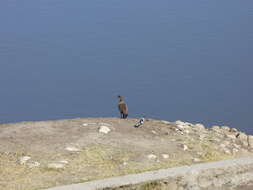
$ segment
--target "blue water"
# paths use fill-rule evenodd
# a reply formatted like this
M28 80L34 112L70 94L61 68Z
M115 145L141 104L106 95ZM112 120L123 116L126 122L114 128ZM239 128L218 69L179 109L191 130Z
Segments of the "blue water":
M240 1L236 0L159 1L143 0L134 1L104 0L35 0L9 0L0 2L0 123L30 120L46 120L79 117L115 117L119 116L117 108L117 95L124 95L128 104L130 117L147 117L172 121L179 120L188 121L194 123L200 122L209 127L213 125L227 125L238 128L253 135L253 85L253 0Z

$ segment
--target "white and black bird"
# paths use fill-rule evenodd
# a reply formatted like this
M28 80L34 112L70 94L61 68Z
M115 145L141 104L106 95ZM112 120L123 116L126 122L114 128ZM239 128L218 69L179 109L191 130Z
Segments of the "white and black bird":
M145 119L143 118L142 117L138 123L134 125L135 128L139 128L140 126L144 124Z

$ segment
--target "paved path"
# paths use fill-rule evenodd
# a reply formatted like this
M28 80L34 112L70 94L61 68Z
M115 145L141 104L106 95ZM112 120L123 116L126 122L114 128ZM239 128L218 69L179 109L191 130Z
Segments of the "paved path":
M47 189L48 190L95 190L99 188L102 188L115 186L119 186L131 184L136 184L147 181L154 180L164 179L170 177L184 175L188 172L190 172L194 170L195 174L197 172L201 172L204 170L216 168L237 167L241 167L244 165L253 164L253 158L251 157L252 158L246 157L248 158L241 158L237 159L220 161L216 162L199 164L174 168L166 169L161 169L159 170L146 172L138 174L132 174L124 176L115 177L99 180L92 181L84 183L68 185L64 186L55 187ZM253 179L253 173L250 173L250 174L249 178Z

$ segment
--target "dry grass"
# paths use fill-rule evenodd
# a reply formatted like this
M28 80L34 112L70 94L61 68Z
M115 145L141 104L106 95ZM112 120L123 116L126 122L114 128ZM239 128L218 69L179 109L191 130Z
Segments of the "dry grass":
M142 172L164 168L168 168L192 164L192 159L189 157L188 159L182 158L171 158L157 162L158 161L151 161L147 164L134 159L139 156L138 153L110 146L100 145L94 145L85 148L81 152L67 155L62 155L62 159L70 161L69 162L64 169L50 169L46 167L46 164L36 168L29 168L24 165L20 165L17 161L19 157L24 155L23 153L7 154L0 154L0 190L35 190L41 188L45 188L53 186L82 182L102 178ZM203 153L199 158L202 162L206 162L227 159L232 157L219 152L218 152L211 143L203 142L199 146L199 148L204 149ZM160 187L153 183L151 183L143 186L142 190L159 190ZM61 155L48 155L43 159L57 159L61 158ZM193 149L194 149L193 145L196 144L193 140L188 140L187 145Z

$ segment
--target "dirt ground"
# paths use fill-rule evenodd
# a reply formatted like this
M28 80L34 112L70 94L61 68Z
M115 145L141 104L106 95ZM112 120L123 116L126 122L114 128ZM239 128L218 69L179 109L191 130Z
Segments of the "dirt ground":
M140 119L98 118L79 118L75 119L52 121L28 122L24 122L9 124L0 124L0 190L32 190L67 184L76 183L107 177L116 176L156 169L173 167L183 165L226 159L237 157L241 153L233 154L224 153L219 147L220 142L212 140L222 137L216 137L210 130L204 130L200 131L194 127L185 133L175 130L176 124L152 119L146 119L144 125L139 128L133 128ZM108 134L100 133L98 128L102 126L106 126L112 130ZM30 156L29 160L22 162L21 158L25 156ZM251 154L244 150L244 154Z

